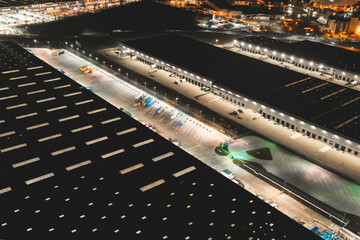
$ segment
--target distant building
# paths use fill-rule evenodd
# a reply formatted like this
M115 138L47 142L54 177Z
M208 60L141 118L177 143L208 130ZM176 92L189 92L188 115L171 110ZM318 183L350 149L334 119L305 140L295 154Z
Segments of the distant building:
M349 22L347 32L351 34L359 34L360 28L360 21L359 17L352 17Z
M309 3L309 5L314 4L325 6L341 7L345 7L354 5L354 4L358 3L358 0L311 0Z
M320 27L320 31L324 33L336 34L340 33L343 34L347 34L351 36L352 37L358 37L360 32L360 17L358 16L354 16L350 18L341 17L335 16L330 16L328 20L326 25Z

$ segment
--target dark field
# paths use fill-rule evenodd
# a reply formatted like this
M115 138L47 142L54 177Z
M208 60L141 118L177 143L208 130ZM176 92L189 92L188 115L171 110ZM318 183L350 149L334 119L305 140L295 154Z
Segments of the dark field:
M132 3L93 14L86 14L54 22L44 24L30 25L28 27L29 33L40 35L55 36L59 37L68 36L99 34L109 33L116 29L120 29L123 31L147 31L170 30L199 29L196 25L198 19L202 19L206 16L190 11L189 11L151 2L141 2L137 3Z

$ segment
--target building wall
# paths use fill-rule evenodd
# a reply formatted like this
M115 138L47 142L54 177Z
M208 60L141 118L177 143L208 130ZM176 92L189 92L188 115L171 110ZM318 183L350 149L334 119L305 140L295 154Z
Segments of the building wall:
M275 123L281 125L311 138L319 140L324 142L331 146L336 148L341 151L348 152L360 157L360 143L350 141L349 139L339 136L311 123L285 113L280 110L275 109L263 103L258 102L255 100L226 88L217 84L213 81L200 76L187 70L178 67L146 54L130 48L124 45L120 44L119 49L123 51L127 51L134 60L140 61L152 67L165 70L177 77L191 83L199 87L209 87L214 94L234 104L239 108L246 107L259 113L259 116L274 122ZM284 61L292 61L284 57ZM260 48L259 50L258 49L260 55Z
M328 22L328 27L329 25L328 29L331 33L335 33L336 31L336 29L337 23L335 19L329 19Z
M356 34L357 30L360 26L360 22L358 17L352 17L350 20L347 32L349 33Z

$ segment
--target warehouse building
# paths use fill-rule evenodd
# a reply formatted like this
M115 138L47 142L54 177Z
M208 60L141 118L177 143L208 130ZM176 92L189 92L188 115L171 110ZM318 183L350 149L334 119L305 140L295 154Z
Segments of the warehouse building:
M261 114L265 118L314 139L321 141L339 150L359 156L360 146L360 130L359 126L360 118L360 92L300 73L251 58L179 35L168 35L128 41L121 43L119 48L124 51L128 51L132 58L148 64L153 67L163 69L200 87L205 86L210 87L211 91L228 101L240 106L245 106Z
M12 42L0 42L0 130L0 203L1 207L0 222L0 239L190 239L294 239L298 237L305 239L317 239L317 236L247 191L237 185L159 135L144 126L110 104Z

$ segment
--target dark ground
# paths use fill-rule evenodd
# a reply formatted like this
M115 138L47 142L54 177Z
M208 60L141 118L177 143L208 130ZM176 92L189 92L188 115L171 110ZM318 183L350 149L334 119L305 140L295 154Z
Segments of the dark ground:
M158 30L191 29L198 29L197 25L197 19L209 17L201 14L156 3L147 1L145 2L140 2L132 3L93 14L86 14L69 18L62 20L43 24L29 25L28 30L30 34L34 34L59 37L71 36L101 34L102 33L110 33L114 30L120 29L123 31L140 31L144 32Z

